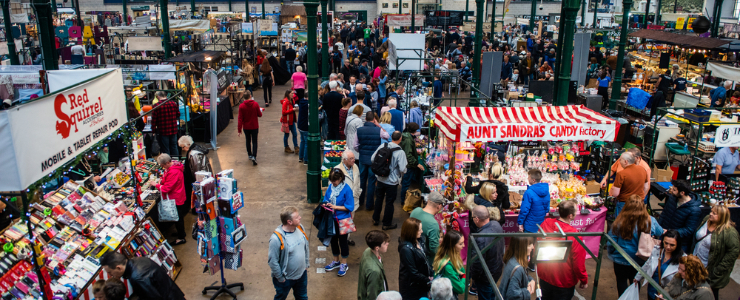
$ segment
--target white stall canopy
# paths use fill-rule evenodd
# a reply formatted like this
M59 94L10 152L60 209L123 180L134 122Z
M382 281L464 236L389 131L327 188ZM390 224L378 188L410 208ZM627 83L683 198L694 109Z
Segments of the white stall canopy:
M740 78L740 68L733 67L728 65L720 64L712 62L709 62L707 66L707 70L712 71L712 76L721 78L732 81L738 81Z

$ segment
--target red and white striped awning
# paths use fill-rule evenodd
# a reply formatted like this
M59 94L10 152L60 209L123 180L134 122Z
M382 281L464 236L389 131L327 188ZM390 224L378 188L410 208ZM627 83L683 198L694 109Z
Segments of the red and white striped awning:
M587 108L582 105L571 105L567 106L529 107L501 107L497 108L479 107L437 107L434 123L446 137L456 142L467 141L477 142L502 141L615 141L619 126L619 122Z

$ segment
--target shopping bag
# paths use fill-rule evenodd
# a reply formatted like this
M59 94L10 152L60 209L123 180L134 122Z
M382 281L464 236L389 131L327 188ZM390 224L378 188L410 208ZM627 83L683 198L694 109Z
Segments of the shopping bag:
M179 219L175 200L169 199L169 196L160 201L158 211L159 209L159 222L177 222Z
M409 189L406 193L405 204L404 202L403 210L409 213L416 207L420 207L422 202L421 191L418 189Z
M340 235L343 235L357 231L354 223L351 217L340 220L338 220Z
M635 284L630 284L629 286L619 298L618 300L639 300L639 290L637 285Z

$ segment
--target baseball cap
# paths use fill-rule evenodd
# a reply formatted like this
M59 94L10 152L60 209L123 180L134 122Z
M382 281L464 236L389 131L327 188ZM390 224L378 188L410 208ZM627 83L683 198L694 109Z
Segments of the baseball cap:
M440 193L436 192L433 192L428 195L427 200L429 202L433 202L441 205L445 203L445 199L444 198Z

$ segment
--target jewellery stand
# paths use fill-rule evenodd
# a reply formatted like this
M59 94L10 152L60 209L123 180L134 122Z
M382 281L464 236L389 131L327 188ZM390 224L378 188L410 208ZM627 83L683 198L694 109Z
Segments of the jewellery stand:
M217 292L209 299L211 300L215 299L222 294L227 294L231 296L234 300L238 299L237 298L236 294L229 289L236 287L240 287L242 292L244 289L243 283L237 283L227 284L224 276L223 257L223 247L219 247L219 262L220 266L221 286L210 286L206 287L201 291L204 296L207 292L211 290L215 290ZM214 174L215 186L215 190L216 200L213 201L218 201L218 193L219 189L218 180L218 176ZM218 228L222 227L218 218L216 218Z

